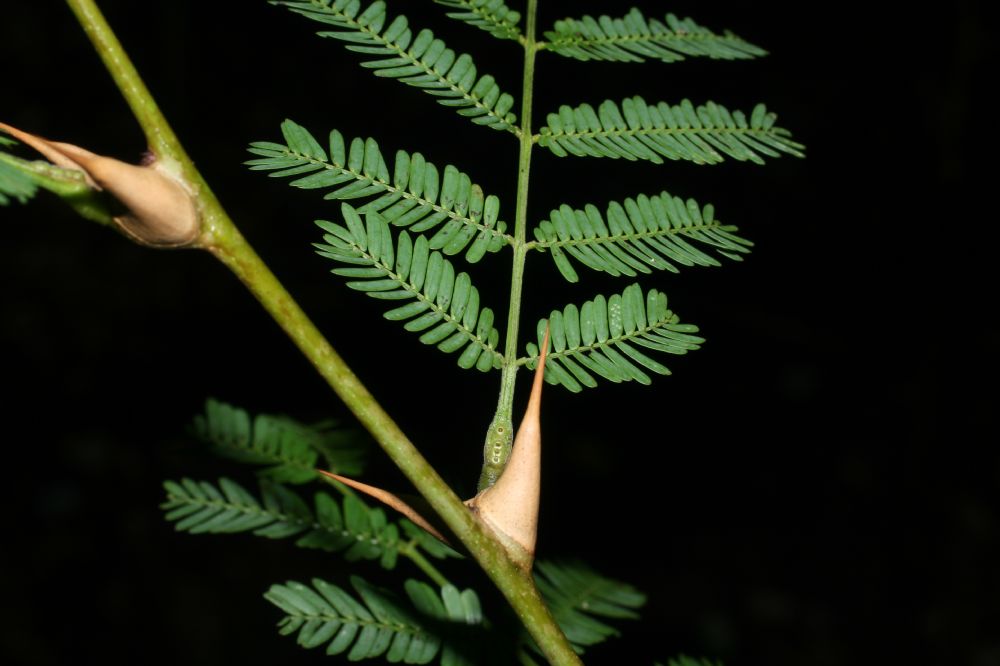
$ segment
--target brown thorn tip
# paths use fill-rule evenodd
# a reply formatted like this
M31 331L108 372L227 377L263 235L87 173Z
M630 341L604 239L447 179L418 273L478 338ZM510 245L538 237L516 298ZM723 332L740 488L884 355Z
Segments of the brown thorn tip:
M379 501L400 513L433 536L444 543L450 545L447 539L426 519L408 504L394 494L382 489L324 470L316 470L321 474L344 484Z

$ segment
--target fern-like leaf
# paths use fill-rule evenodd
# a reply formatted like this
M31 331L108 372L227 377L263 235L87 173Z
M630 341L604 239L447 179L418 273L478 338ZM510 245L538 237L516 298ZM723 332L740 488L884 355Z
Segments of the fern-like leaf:
M434 0L439 4L459 10L446 13L449 17L457 19L488 32L495 37L517 41L522 37L517 25L521 17L520 13L507 7L502 0Z
M394 78L439 98L437 103L455 108L459 114L470 118L474 123L517 134L516 117L510 110L515 102L512 95L502 92L492 76L488 74L480 76L469 54L457 55L427 29L420 30L415 37L405 16L400 15L387 24L385 4L382 0L374 1L363 10L360 0L312 0L282 1L274 2L315 21L335 26L338 30L319 32L318 35L345 41L347 50L377 56L362 63L364 67L372 69L376 76Z
M499 337L492 310L480 307L478 290L473 286L467 272L456 273L452 264L437 251L432 251L426 237L420 235L414 242L406 231L401 231L394 247L388 223L378 212L368 212L363 223L357 211L345 202L341 208L347 227L327 221L316 222L327 233L324 237L325 244L315 244L319 254L350 267L331 269L333 273L353 279L346 285L378 299L411 301L384 313L387 319L407 322L403 327L412 332L423 332L419 340L425 344L433 344L446 353L462 351L458 359L458 366L486 371L501 365L502 355L495 351Z
M309 427L289 417L264 414L251 417L246 411L231 405L210 399L206 403L204 414L195 417L194 432L199 439L210 444L216 453L241 462L267 466L258 472L262 476L279 482L296 484L316 480L319 455L324 457L326 467L342 474L355 475L362 471L363 449L360 445L359 433L353 430Z
M430 239L431 249L440 249L447 255L457 254L467 247L466 260L474 264L487 252L496 252L513 239L505 233L506 223L498 220L499 200L495 195L485 196L480 186L473 183L469 176L449 164L444 168L442 177L437 167L420 154L397 150L391 178L388 165L374 139L355 138L348 142L336 129L330 133L329 155L307 130L288 119L281 127L286 143L258 142L251 144L249 151L262 157L245 162L251 169L271 171L271 177L298 177L289 184L302 189L330 189L323 198L341 200L377 197L358 209L361 214L371 211L378 212L390 223L419 232L440 228Z
M557 622L574 648L581 653L587 647L621 634L618 630L602 620L618 620L635 619L639 617L638 610L645 604L646 596L628 584L602 576L581 563L557 563L542 561L536 563L534 575L537 586Z
M693 241L714 248L717 253L734 260L740 260L752 243L735 235L736 228L723 224L714 218L714 208L710 203L702 207L692 199L685 200L663 192L651 197L640 195L636 199L626 198L624 205L613 201L608 205L606 216L602 217L596 206L587 205L584 210L572 209L567 204L551 212L549 219L541 222L533 231L537 241L532 247L549 251L559 271L569 282L577 282L579 278L568 257L572 257L587 267L614 275L635 276L639 273L649 273L654 269L677 272L677 264L688 266L717 266L720 262L687 241Z
M278 624L281 635L297 634L298 643L305 648L316 648L325 644L328 656L346 653L349 661L382 657L391 663L426 664L441 654L441 665L458 666L466 663L459 653L442 646L443 640L417 612L404 608L401 600L384 590L374 587L357 576L351 576L351 584L358 595L357 599L340 587L319 579L313 579L310 586L294 581L281 585L273 585L264 596L286 614ZM471 590L460 592L452 586L443 587L441 599L427 585L407 580L406 589L411 602L417 610L432 618L467 624L481 624L481 615L472 623L464 612L467 606L478 608L478 600ZM457 598L462 612L454 612L448 600Z
M700 56L724 60L747 59L767 55L765 51L728 31L720 36L699 25L689 18L681 19L672 14L667 14L664 23L654 19L648 19L636 8L632 8L623 18L613 18L603 15L596 19L588 15L578 19L567 18L556 22L552 31L544 32L548 41L545 48L561 55L585 61L594 60L625 62L642 62L648 58L669 62L681 61L687 56Z
M778 157L783 153L801 157L804 146L792 140L789 131L775 126L776 115L768 112L763 104L756 105L749 118L741 111L731 111L711 101L696 108L687 98L674 107L662 101L656 105L648 105L640 96L624 99L620 106L607 99L596 111L587 103L574 108L565 105L560 107L559 112L547 114L547 125L540 130L539 143L559 156L569 155L648 160L658 164L665 158L673 160L688 160L701 164L721 163L725 155L737 160L763 164L763 156Z
M206 481L181 480L164 482L168 500L160 507L166 511L165 519L175 524L175 529L195 534L208 533L212 534L250 532L255 535L275 539L297 537L296 546L342 553L348 561L377 559L384 568L393 569L401 552L414 546L400 539L399 528L395 523L389 523L382 509L369 507L352 494L344 497L342 505L326 493L315 493L314 510L297 494L279 484L262 481L260 500L236 482L223 477L216 486ZM427 551L436 558L446 555Z
M545 380L552 384L560 384L572 392L578 392L584 387L596 387L595 375L616 383L634 380L647 385L652 381L643 369L668 376L670 369L638 350L636 346L665 353L684 354L699 347L704 340L692 334L699 330L693 325L679 323L678 316L668 309L666 295L651 288L644 298L640 286L633 284L621 293L609 297L599 296L579 307L570 303L562 311L553 310L549 318L539 321L537 328L538 344L528 342L527 349L530 357L519 361L534 367L537 362L539 346L544 339L546 326L550 326L550 346L545 369Z

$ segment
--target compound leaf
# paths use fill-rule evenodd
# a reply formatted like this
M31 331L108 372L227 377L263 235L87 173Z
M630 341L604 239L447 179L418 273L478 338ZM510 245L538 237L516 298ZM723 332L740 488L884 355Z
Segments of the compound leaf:
M704 340L692 334L698 331L696 326L679 323L679 317L667 308L667 295L652 288L644 297L638 284L633 284L620 293L606 298L600 295L578 307L573 304L552 312L549 318L540 320L536 328L538 343L527 343L529 357L518 360L533 368L537 364L538 351L548 325L550 332L550 346L545 369L545 380L551 384L560 384L573 392L598 385L595 376L616 383L635 380L644 385L652 382L646 371L664 375L670 374L669 369L648 355L648 350L681 355L698 348Z
M749 117L741 111L730 111L723 106L712 102L696 107L687 99L673 106L663 102L650 106L640 96L624 99L620 106L609 100L603 101L597 110L585 103L573 108L563 104L557 113L548 113L546 126L540 129L539 144L559 156L569 155L647 160L659 164L666 159L692 161L699 164L715 164L723 161L725 156L738 160L763 164L763 156L775 158L783 153L802 157L804 146L792 140L790 131L775 126L776 115L767 111L763 104L756 105Z
M553 30L545 32L547 41L545 48L561 55L584 61L593 60L624 62L642 62L649 59L671 62L683 60L687 56L729 60L748 59L766 55L766 51L727 31L720 36L699 25L689 18L681 19L672 14L667 14L664 22L646 17L637 8L633 8L622 18L611 18L604 14L596 19L588 15L578 19L569 18L555 22Z
M391 224L420 232L438 229L430 238L432 249L439 249L447 255L454 255L468 248L464 257L471 263L479 261L486 252L496 252L513 240L505 233L506 223L499 220L499 199L493 195L486 196L467 174L448 164L441 171L420 154L397 150L392 169L374 139L355 138L348 141L335 129L329 136L329 156L307 130L289 119L281 125L286 143L254 142L248 151L261 157L245 162L253 170L271 171L271 177L297 177L289 183L297 188L327 190L324 199L341 200L371 199L357 209L359 213L378 212Z
M603 217L596 206L588 205L582 210L563 205L533 229L536 241L533 247L550 253L561 274L570 282L577 282L579 278L570 258L589 268L616 276L623 275L634 277L639 273L649 273L654 269L678 272L677 266L718 266L719 262L700 248L714 249L717 254L739 261L753 243L735 235L736 228L722 223L714 218L714 207L710 204L703 207L691 198L685 201L666 192L652 196L640 195L634 199L628 198L622 203L610 202Z
M414 35L405 16L401 15L390 21L386 14L384 1L380 0L371 3L362 12L360 0L315 0L283 1L273 2L313 20L334 26L337 30L318 32L320 36L333 38L345 42L346 49L376 57L361 63L377 76L397 79L438 98L438 103L455 109L459 114L470 118L473 123L517 134L516 117L510 110L514 104L513 96L501 91L493 76L488 74L480 75L469 54L457 54L425 28Z
M353 279L346 285L381 300L408 301L384 313L387 319L405 322L404 329L421 333L420 342L435 345L446 353L459 353L458 366L486 371L501 365L502 355L496 351L500 332L493 326L494 316L492 309L480 307L479 293L465 272L456 273L453 264L438 251L432 250L426 237L418 236L414 242L405 230L400 232L397 242L393 243L388 223L378 212L368 211L363 220L354 208L344 202L342 212L347 227L323 220L316 223L327 233L323 237L325 244L315 244L319 254L348 267L331 269L333 273Z

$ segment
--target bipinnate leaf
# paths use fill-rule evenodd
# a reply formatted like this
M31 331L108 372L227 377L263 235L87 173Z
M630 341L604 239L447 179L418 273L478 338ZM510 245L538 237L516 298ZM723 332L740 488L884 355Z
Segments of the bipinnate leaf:
M802 157L804 146L792 140L790 132L775 125L776 115L767 111L763 104L756 105L749 117L741 111L730 111L721 105L711 102L695 107L688 99L672 106L663 101L653 105L647 104L643 98L636 96L623 100L620 106L608 99L596 109L585 103L574 108L566 105L561 106L558 112L547 114L547 125L539 130L539 143L560 157L568 155L646 160L659 164L666 158L672 160L688 160L700 164L715 164L723 161L725 156L737 160L764 164L763 156L775 158L785 154Z
M595 205L588 205L582 210L563 205L533 229L536 241L533 247L550 253L561 274L570 282L577 282L579 278L570 257L589 268L616 276L623 275L631 277L656 270L678 271L677 266L717 266L720 262L701 248L734 260L740 260L753 243L735 235L735 226L725 225L714 217L714 208L710 203L702 207L693 199L683 200L664 191L658 195L628 198L622 203L610 202L603 217Z
M746 59L767 55L765 51L728 31L719 36L688 18L682 19L667 13L664 23L652 18L646 18L639 9L633 8L625 16L615 19L603 14L597 18L587 15L579 19L569 18L555 22L553 30L545 32L545 48L561 55L585 61L594 60L625 62L642 62L647 59L674 62L693 56L727 60Z
M516 117L510 110L514 104L513 96L501 91L493 76L488 74L480 75L469 54L456 54L429 30L423 29L414 34L406 17L401 14L389 22L384 1L376 0L363 9L360 0L315 0L283 1L274 2L310 19L333 26L336 30L319 32L319 36L330 37L344 42L348 50L376 57L361 63L377 76L397 79L438 98L437 103L451 107L477 124L517 133Z
M547 359L545 378L547 382L561 385L573 392L579 392L584 387L596 387L598 377L612 382L635 381L644 384L652 383L647 371L664 375L670 374L669 369L647 354L651 351L673 354L683 354L699 348L704 339L694 335L698 329L693 325L680 323L678 316L668 309L666 295L652 288L644 296L639 285L633 284L622 292L606 298L600 295L578 307L572 303L561 310L553 310L549 318L540 320L537 326L538 344L527 343L529 357L518 360L534 368L547 326L551 330L550 348Z
M448 256L467 250L464 258L471 263L477 262L488 252L496 252L513 240L505 233L506 223L499 220L499 198L486 194L468 175L447 164L442 171L418 153L396 152L394 166L390 167L374 139L355 138L348 141L335 129L329 135L329 154L307 130L288 119L281 126L286 143L260 142L252 143L248 151L261 157L245 162L254 170L269 170L271 177L296 177L289 185L304 189L326 190L325 199L342 200L370 199L367 203L357 208L358 213L378 212L390 224L418 233L438 229L430 238L430 249L440 250Z
M349 266L334 268L331 272L351 279L346 285L381 300L409 301L384 313L387 319L405 322L404 329L421 333L420 342L433 345L447 353L460 352L457 363L461 367L487 371L500 365L503 357L496 350L500 334L493 325L494 315L492 309L480 307L479 293L466 272L456 273L450 261L431 248L427 239L422 235L413 240L407 231L401 231L394 244L388 223L379 213L370 210L363 219L354 208L344 202L342 212L346 226L326 221L316 221L325 232L323 244L315 244L321 256Z

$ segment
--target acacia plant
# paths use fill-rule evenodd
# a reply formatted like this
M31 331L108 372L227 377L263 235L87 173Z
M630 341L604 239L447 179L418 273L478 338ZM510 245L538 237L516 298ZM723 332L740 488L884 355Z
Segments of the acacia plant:
M586 16L558 21L539 38L535 0L527 0L523 15L498 0L435 0L453 17L524 53L520 99L427 29L419 29L380 0L298 0L273 2L322 25L319 35L338 41L375 74L415 87L479 126L506 134L519 145L516 200L505 204L476 184L463 165L437 165L419 152L385 153L374 138L348 138L337 128L319 134L288 119L280 126L282 140L251 143L249 166L341 204L324 204L316 250L349 287L386 302L386 317L452 357L462 369L499 373L498 405L486 431L477 495L463 503L406 437L244 240L186 154L92 0L68 0L146 134L150 158L134 166L1 124L0 159L0 204L27 200L41 187L66 199L82 216L114 226L144 246L200 248L211 252L244 282L421 494L425 507L364 483L360 446L347 430L303 424L285 416L257 415L211 399L193 431L219 453L258 467L259 493L226 477L217 481L167 481L166 518L188 533L250 532L267 538L295 538L295 545L342 553L348 562L371 560L391 570L401 558L414 564L426 579L406 579L400 595L352 575L350 589L322 580L276 584L264 596L282 611L281 634L294 634L301 645L354 659L382 657L394 662L451 664L547 660L555 664L578 663L581 650L616 633L606 620L633 617L645 599L640 592L577 563L533 562L539 490L541 379L574 392L629 380L649 385L652 374L669 375L662 356L695 350L703 340L669 308L664 292L634 282L580 303L556 304L548 316L521 331L525 264L529 256L549 255L558 276L575 283L584 269L629 278L740 259L752 245L716 217L713 206L662 191L609 202L571 201L534 221L528 207L533 152L542 148L558 156L713 164L729 159L754 162L802 151L761 103L746 113L714 103L647 101L638 96L592 104L577 99L533 121L536 56L550 54L585 61L676 63L689 57L750 60L765 52L729 32L719 33L668 13L662 22L634 8L620 18ZM483 609L475 589L456 587L442 570L457 549L467 551L495 583L524 627L507 641L476 639L509 626L502 608ZM509 298L505 318L481 300L473 281L475 266L487 253L510 252ZM536 371L528 408L515 437L514 388L521 367ZM20 140L47 158L33 162L10 152ZM383 509L366 503L363 494L382 501L407 516L391 521ZM321 484L308 502L291 487L308 482ZM700 663L682 656L675 664Z

